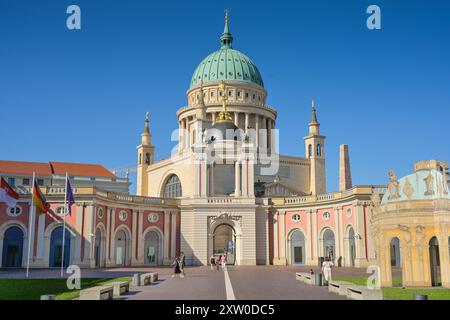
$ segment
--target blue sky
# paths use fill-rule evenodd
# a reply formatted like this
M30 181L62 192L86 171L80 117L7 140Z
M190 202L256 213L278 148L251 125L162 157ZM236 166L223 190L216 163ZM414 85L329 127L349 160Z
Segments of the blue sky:
M60 161L104 164L107 168L132 167L136 165L136 147L139 142L146 110L151 113L151 129L157 157L168 154L173 146L169 136L177 124L175 111L186 104L185 94L196 66L205 56L219 47L219 37L223 29L223 9L230 8L230 29L234 37L234 48L244 52L258 65L269 93L268 104L277 109L282 153L303 156L311 98L315 97L322 134L327 136L326 150L328 191L337 190L339 143L349 144L354 184L385 184L388 179L387 171L394 169L399 177L411 172L414 161L434 158L450 161L449 135L450 97L450 2L445 0L419 1L228 1L104 1L97 0L43 1L0 0L0 134L2 138L0 159L38 161ZM82 31L69 31L66 27L66 7L71 4L80 5L82 13ZM382 30L368 30L366 8L371 4L380 5L382 15Z

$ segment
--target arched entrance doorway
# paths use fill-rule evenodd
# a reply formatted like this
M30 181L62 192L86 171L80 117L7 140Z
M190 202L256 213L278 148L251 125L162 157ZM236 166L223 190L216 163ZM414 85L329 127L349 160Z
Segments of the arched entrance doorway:
M303 234L300 230L296 230L291 234L290 241L291 264L305 264L305 238Z
M236 258L236 236L234 228L227 224L221 224L214 230L213 245L213 252L215 256L224 255L222 254L227 254L227 259L228 265L234 265Z
M105 247L103 233L102 229L99 226L96 230L95 235L94 246L94 250L95 266L98 267L104 267L105 265Z
M349 245L348 249L349 249L348 253L349 265L352 267L356 266L355 265L356 252L355 233L353 227L349 227L348 232L348 245Z
M130 239L129 238L126 231L122 229L117 231L115 237L115 262L116 266L126 266L130 263L128 263L130 253L129 247L128 249Z
M161 264L162 250L162 243L161 238L158 232L150 230L146 234L144 240L144 261L145 265L157 265Z
M52 231L51 235L50 248L49 267L61 267L62 262L63 246L63 231L64 231L63 227L57 227ZM66 228L64 246L64 262L63 266L65 267L69 266L70 262L70 246L71 242L70 233Z
M3 245L2 264L2 268L21 268L22 264L23 240L24 234L21 228L15 226L7 229L4 235Z
M330 260L334 262L335 254L335 239L334 232L330 229L326 229L323 234L323 257L326 258L326 257L330 258Z
M402 267L401 243L399 237L395 237L391 239L390 244L390 257L392 285L395 286L401 286L403 282L402 276L403 272Z
M402 266L401 259L401 251L400 242L399 238L396 237L392 239L390 243L391 263L391 267L394 267L399 268Z
M441 284L440 269L439 246L438 238L434 237L430 239L429 244L430 264L431 276L431 280L432 286L440 286Z

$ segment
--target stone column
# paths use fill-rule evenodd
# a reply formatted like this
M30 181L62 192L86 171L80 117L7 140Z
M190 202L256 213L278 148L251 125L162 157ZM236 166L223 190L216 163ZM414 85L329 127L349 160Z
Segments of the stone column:
M214 196L215 193L214 188L215 179L214 175L215 171L215 164L213 163L211 163L209 167L210 167L211 182L210 183L210 196Z
M106 260L105 258L106 263L106 267L108 267L112 266L111 261L112 242L111 227L111 211L107 206L106 209L106 213L105 211L107 223L106 224Z
M250 197L254 197L254 163L252 160L248 160L247 168L248 172L246 175L248 188L248 196Z
M144 265L144 257L143 253L144 249L143 228L144 209L140 209L138 210L137 227L137 240L138 238L137 247L137 264L140 265Z
M177 213L176 211L171 213L172 214L171 235L171 261L174 260L175 257L177 253L176 250L176 236L177 232L176 225L177 217Z
M244 130L247 134L248 131L249 123L249 114L247 113L245 113L245 126Z
M212 123L214 124L216 120L216 112L212 112Z
M272 214L273 218L273 243L274 253L273 260L273 264L276 265L279 259L279 237L278 232L279 224L279 220L278 218L279 214L280 213L276 212Z
M380 238L380 247L376 249L378 250L377 255L377 259L380 265L380 269L381 287L392 287L392 274L390 262L391 262L390 249L390 244L384 240L384 238L381 234ZM382 233L384 231L379 232ZM404 272L402 269L402 273Z
M313 253L311 249L313 241L312 224L311 211L306 209L305 214L306 212L307 224L307 228L305 236L305 246L306 246L305 250L306 258L305 256L306 264L308 265L312 265L313 263Z
M262 117L262 126L261 128L264 134L262 134L260 138L261 138L260 144L261 148L263 148L266 153L267 151L267 119L264 117Z
M138 245L136 240L137 230L138 224L137 226L138 215L138 211L135 209L133 209L132 212L132 223L131 238L132 252L131 257L131 262L133 266L136 264L136 253L137 245Z
M337 207L336 210L337 210L339 219L338 228L340 235L340 244L342 260L342 266L350 266L347 264L346 249L346 237L344 233L345 232L343 228L343 219L344 215L343 208L341 207Z
M259 121L259 115L255 114L255 130L256 138L255 136L256 140L256 147L259 147L260 143L259 138L259 128L260 130Z
M202 185L201 192L201 196L203 197L207 197L207 165L208 167L207 161L204 161L204 159L201 163L201 168L200 166L201 174L201 187Z
M179 138L178 145L178 152L181 153L181 150L182 152L184 142L183 141L183 121L181 120L179 121L179 125L178 140Z
M171 214L169 210L165 210L164 213L164 233L163 237L164 241L163 248L164 256L163 260L163 264L166 265L170 264L171 262L169 255L169 235L170 223L169 219Z
M336 241L336 254L335 258L336 258L335 262L337 266L337 264L339 260L339 256L340 258L342 255L342 247L341 249L342 241L342 234L340 231L339 224L339 220L340 222L341 218L339 214L339 209L335 208L334 213L335 222L334 229L336 233L335 239Z
M280 228L279 232L280 244L280 265L286 265L287 261L286 260L286 211L282 211L280 214Z
M239 112L234 112L234 123L238 128L239 126Z
M84 239L84 255L82 259L82 265L90 267L95 267L95 261L94 250L95 242L94 244L95 234L95 213L96 213L94 205L90 204L85 207L84 224L84 231L83 235Z
M111 266L115 266L116 264L115 253L115 211L117 211L113 208L114 209L110 209L111 223L111 262L110 260Z
M240 197L241 195L241 173L240 164L237 160L235 163L235 197Z
M319 240L319 236L317 228L317 210L315 209L313 210L311 210L312 218L311 216L312 221L312 225L313 233L312 231L313 236L312 239L313 243L314 258L312 259L312 263L315 264L319 263L318 262L318 257L320 256L319 247L318 249Z
M189 117L187 117L185 118L186 126L186 148L189 148L191 144L191 130L189 122Z
M244 159L242 162L241 179L241 184L242 188L241 192L242 196L247 197L248 195L248 183L246 175L248 170L248 164L247 160Z
M365 230L364 226L365 222L364 215L364 206L359 203L354 208L354 214L356 214L356 228L355 232L357 237L355 240L356 251L355 264L356 267L364 267L367 263L365 252Z
M449 251L450 251L449 235L448 231L447 226L443 226L440 231L440 236L438 237L439 245L439 255L440 261L441 277L442 287L446 288L450 288L450 255Z

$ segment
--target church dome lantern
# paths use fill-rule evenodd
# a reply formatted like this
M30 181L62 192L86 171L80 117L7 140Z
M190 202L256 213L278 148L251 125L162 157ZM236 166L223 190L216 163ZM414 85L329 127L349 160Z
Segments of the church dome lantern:
M216 83L222 81L242 82L243 83L254 84L263 88L264 88L264 85L262 77L256 65L252 61L251 59L241 52L232 48L233 38L232 34L229 31L228 14L225 15L225 27L220 39L221 41L221 48L207 56L196 68L192 77L190 85L190 89L197 87L202 83L206 85L210 83Z

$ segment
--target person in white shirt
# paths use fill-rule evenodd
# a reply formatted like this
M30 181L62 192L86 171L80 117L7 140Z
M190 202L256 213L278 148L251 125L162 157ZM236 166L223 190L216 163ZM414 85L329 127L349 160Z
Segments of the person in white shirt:
M333 262L331 262L329 257L326 257L326 258L322 265L322 270L326 284L327 286L330 280L331 282L331 270L334 265Z

